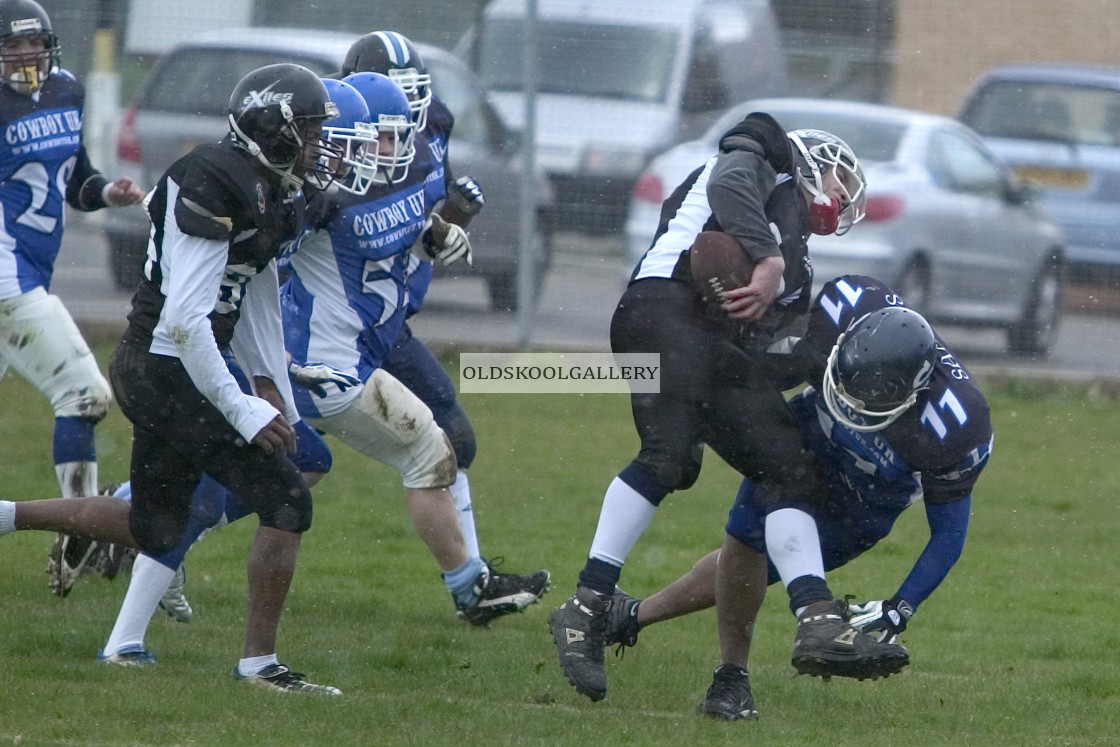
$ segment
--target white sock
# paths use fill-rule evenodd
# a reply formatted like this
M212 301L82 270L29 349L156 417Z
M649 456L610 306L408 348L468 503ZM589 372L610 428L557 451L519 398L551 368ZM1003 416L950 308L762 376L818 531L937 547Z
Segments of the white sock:
M0 501L0 536L15 531L15 516L16 506L14 502L10 501Z
M98 495L99 491L97 486L98 474L98 464L94 461L74 461L55 465L56 475L64 498L92 496Z
M239 675L243 677L251 676L259 673L267 667L278 663L277 654L273 654L254 657L244 658L239 661L238 670Z
M794 579L808 575L825 578L823 562L816 523L812 516L798 509L788 508L775 511L767 515L765 522L765 535L767 554L779 573L783 586L787 587Z
M144 554L138 554L134 562L128 589L112 631L103 650L106 656L119 652L124 646L138 646L143 650L146 630L162 596L166 591L175 574L175 570L168 568Z
M657 509L636 491L616 476L609 486L604 497L600 517L589 556L620 567L651 521Z
M480 557L480 553L473 511L469 484L466 472L459 470L455 481L449 489L455 505L462 535L466 546L467 553L470 558Z

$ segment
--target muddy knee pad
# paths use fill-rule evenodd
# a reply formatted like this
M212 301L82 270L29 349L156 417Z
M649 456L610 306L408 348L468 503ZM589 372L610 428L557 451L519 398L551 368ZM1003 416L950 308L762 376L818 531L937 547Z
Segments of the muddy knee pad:
M110 385L100 370L93 354L61 300L57 296L47 295L38 299L28 310L34 320L44 331L35 344L26 347L26 360L21 362L21 373L49 399L56 417L70 417L87 419L95 423L106 417L112 398Z
M339 414L314 420L315 426L336 437L360 453L394 467L401 475L405 488L446 488L454 482L456 474L456 458L449 439L436 423L430 409L412 392L387 372L379 369L371 375L358 399L348 408Z

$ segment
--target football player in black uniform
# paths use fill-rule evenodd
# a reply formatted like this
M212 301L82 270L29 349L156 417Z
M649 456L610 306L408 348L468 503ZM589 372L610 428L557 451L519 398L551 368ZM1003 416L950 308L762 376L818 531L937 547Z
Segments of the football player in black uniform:
M817 297L806 333L778 365L791 371L790 387L802 379L812 384L790 401L805 445L816 455L828 476L827 499L808 507L816 518L826 571L838 568L868 550L889 533L900 513L922 498L931 536L897 591L891 598L848 607L852 625L883 640L895 641L917 608L933 593L961 556L969 523L972 491L991 454L993 437L988 403L975 381L923 319L886 285L871 277L847 276L828 282ZM780 579L776 569L766 560L764 500L755 481L745 479L730 513L722 548L702 558L689 573L641 602L617 591L609 643L635 645L639 628L716 605L722 657L700 711L722 719L753 718L756 714L746 668L755 621L768 585Z
M811 269L806 255L809 233L843 233L863 216L866 197L862 169L850 147L832 134L815 129L786 133L770 114L751 113L721 138L718 153L688 176L665 201L652 246L638 264L611 320L611 346L615 353L659 353L662 369L659 394L631 394L632 412L641 442L640 452L607 489L595 537L575 594L549 618L564 675L579 692L596 701L607 695L603 650L610 623L612 599L625 560L667 494L690 487L698 477L705 443L743 475L758 482L767 507L766 534L770 556L782 576L799 622L792 663L801 671L842 676L884 676L904 666L905 649L857 632L845 623L824 578L816 527L810 514L798 507L825 493L825 482L814 459L803 448L797 426L781 393L762 366L763 352L777 331L808 310ZM690 271L690 248L698 233L707 230L722 231L734 237L755 263L748 285L728 291L720 310L706 308ZM829 665L827 673L805 666L820 659Z
M276 631L294 571L301 534L311 526L312 508L309 486L287 455L295 448L295 410L283 344L276 260L303 224L303 187L329 188L342 151L321 140L323 122L338 114L320 77L300 65L276 63L250 72L234 87L229 106L230 133L220 143L201 145L172 165L145 202L153 228L143 278L133 299L128 326L110 362L110 382L123 414L132 422L131 505L108 496L0 505L0 534L13 529L49 529L134 546L155 556L175 548L188 527L193 493L205 473L237 495L260 519L248 560L249 600L244 648L234 676L277 690L339 695L338 688L311 683L276 660ZM243 393L225 359L230 352L252 385L253 394Z

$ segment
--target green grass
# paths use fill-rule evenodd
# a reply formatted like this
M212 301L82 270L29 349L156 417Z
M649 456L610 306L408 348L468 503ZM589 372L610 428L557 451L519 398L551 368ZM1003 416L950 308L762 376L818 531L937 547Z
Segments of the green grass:
M880 682L827 681L795 676L788 660L794 626L781 592L769 595L758 628L751 671L760 721L719 724L694 714L719 657L712 610L649 629L623 659L608 655L609 698L594 705L571 690L560 672L546 625L547 613L571 593L596 526L603 490L637 445L624 396L464 395L481 445L471 478L484 553L505 556L508 569L550 568L554 589L543 604L482 631L458 623L436 567L409 524L396 474L338 446L334 471L316 491L315 527L307 534L281 634L281 659L345 691L342 699L277 695L236 683L227 675L239 656L244 610L244 560L254 523L246 520L208 536L188 557L188 592L197 617L185 626L156 613L147 641L161 660L151 671L121 670L94 663L125 593L126 581L83 580L66 601L49 595L44 570L50 535L27 532L0 538L0 744L47 745L279 744L332 745L564 744L939 745L1114 745L1120 730L1119 604L1115 590L1120 483L1114 460L1120 433L1120 403L1074 391L1017 385L990 392L997 435L994 458L975 495L973 525L963 559L905 633L913 663L903 674ZM723 519L737 483L729 469L710 454L697 488L669 499L631 557L622 579L628 591L644 596L676 577L721 540ZM0 382L3 498L53 497L57 489L50 461L50 408L37 393L13 374ZM834 592L877 598L893 592L926 540L921 508L905 513L892 537L831 578ZM126 478L128 425L115 410L97 432L103 482Z

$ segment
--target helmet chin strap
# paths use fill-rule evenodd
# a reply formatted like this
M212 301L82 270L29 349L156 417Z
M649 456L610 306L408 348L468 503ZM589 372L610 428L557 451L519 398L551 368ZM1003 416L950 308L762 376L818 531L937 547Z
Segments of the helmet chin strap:
M241 130L232 114L227 117L233 131L242 146L253 156L268 169L280 177L282 186L293 192L302 188L303 184L303 179L294 175L292 171L295 164L295 160L284 167L280 167L269 161L258 144L250 138Z
M39 65L28 65L17 68L12 74L7 77L6 82L13 90L22 95L30 95L38 92L41 88L45 80L45 76L41 75Z
M819 192L815 194L810 207L809 219L811 232L818 235L830 235L835 233L839 227L839 201L825 194Z

